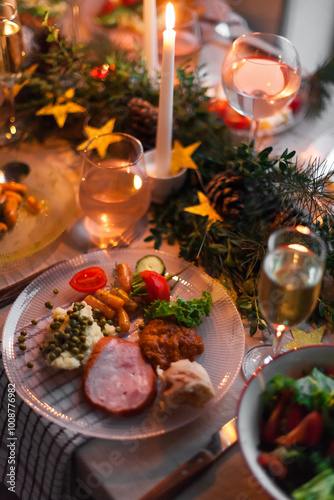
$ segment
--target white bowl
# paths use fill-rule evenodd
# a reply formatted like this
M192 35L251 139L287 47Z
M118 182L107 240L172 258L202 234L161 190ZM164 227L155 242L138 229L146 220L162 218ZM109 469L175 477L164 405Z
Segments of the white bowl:
M266 384L273 378L275 374L280 373L296 378L303 375L303 370L310 371L315 367L324 368L334 368L334 345L320 345L300 348L296 350L287 352L278 357L271 362L260 369L248 382L244 389L239 401L238 412L238 437L241 450L249 468L258 481L271 497L277 500L291 500L291 498L279 488L269 476L264 468L258 464L258 459L259 451L258 446L260 442L260 419L261 411L260 396Z

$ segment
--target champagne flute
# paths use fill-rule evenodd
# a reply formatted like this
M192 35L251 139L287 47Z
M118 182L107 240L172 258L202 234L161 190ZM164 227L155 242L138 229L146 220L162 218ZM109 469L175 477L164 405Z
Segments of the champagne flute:
M0 42L1 46L0 55L0 90L2 95L0 119L0 147L20 139L23 137L23 131L19 126L16 120L15 109L14 87L15 83L21 74L21 68L25 58L22 34L20 22L17 10L14 6L8 3L0 2Z
M264 345L253 348L246 355L243 362L243 373L247 380L259 367L269 362L280 353L283 336L286 330L307 320L316 305L321 286L325 266L326 250L324 242L307 227L298 226L279 229L270 236L268 242L268 248L262 266L259 283L259 303L264 317L275 329L275 334L272 346Z
M298 54L293 44L285 38L279 35L263 33L253 33L243 35L234 41L223 62L222 69L222 81L225 93L231 107L239 113L251 119L250 138L255 141L258 129L259 119L271 116L282 109L291 102L299 90L301 79L301 68Z

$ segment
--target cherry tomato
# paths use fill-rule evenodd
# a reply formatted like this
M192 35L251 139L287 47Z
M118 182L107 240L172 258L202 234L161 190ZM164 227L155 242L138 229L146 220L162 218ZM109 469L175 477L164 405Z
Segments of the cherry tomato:
M105 273L102 268L96 267L91 267L80 271L73 276L69 283L72 288L79 292L88 293L93 293L97 290L104 287L107 283L107 278Z
M156 300L160 300L169 301L170 299L170 289L167 282L166 278L158 273L154 271L145 270L140 273L141 277L144 279L147 290L147 302L150 303Z

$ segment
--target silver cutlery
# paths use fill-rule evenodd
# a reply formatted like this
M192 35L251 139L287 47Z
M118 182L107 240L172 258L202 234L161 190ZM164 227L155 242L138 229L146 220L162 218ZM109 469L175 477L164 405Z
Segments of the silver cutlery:
M213 434L211 439L207 446L195 455L189 460L180 466L156 486L146 494L139 499L141 500L170 500L175 494L179 492L197 476L202 471L215 461L221 454L237 442L236 416Z
M66 260L62 260L32 274L12 284L5 287L0 290L0 309L13 302L29 283L46 271L62 263L66 262ZM116 243L108 249L120 248L129 246L139 235L139 231L136 227L125 231L118 239Z

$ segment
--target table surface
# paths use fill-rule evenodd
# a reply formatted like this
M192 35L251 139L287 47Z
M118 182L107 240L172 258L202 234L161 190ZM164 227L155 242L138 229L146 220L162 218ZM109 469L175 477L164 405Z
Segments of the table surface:
M245 382L240 373L227 395L203 416L183 428L161 436L144 440L120 441L89 439L75 453L76 472L75 477L77 498L91 498L98 500L138 499L179 465L189 458L208 442L212 433L236 414L238 400ZM241 500L269 498L256 481L245 465L238 445L235 445L175 498L185 500L189 499L206 500L221 498ZM8 272L0 274L0 287L17 280L29 273L61 260L94 250L87 236L83 233L79 210L73 216L74 222L59 240L40 256L29 261L29 267L25 265ZM279 135L262 138L260 146L273 145L274 152L281 153L284 149L295 150L300 158L315 138L334 128L334 115L331 104L318 120L303 120L292 129ZM34 155L42 154L44 159L56 168L62 169L74 184L78 181L80 169L80 158L67 144L62 142L56 145L47 143L42 147L23 144L15 149L17 157L25 157L28 162L33 160ZM226 43L217 37L208 42L203 49L202 58L207 64L207 71L210 76L209 83L214 86L219 84L221 62L227 47ZM248 329L245 325L246 346L247 350L262 340L257 336L250 338ZM152 248L151 243L144 242L145 233L130 246L134 248ZM9 310L9 306L0 311L0 324L1 330ZM161 250L177 255L177 248L163 244ZM5 162L7 153L6 148L0 151L0 161ZM78 227L82 236L78 239Z

